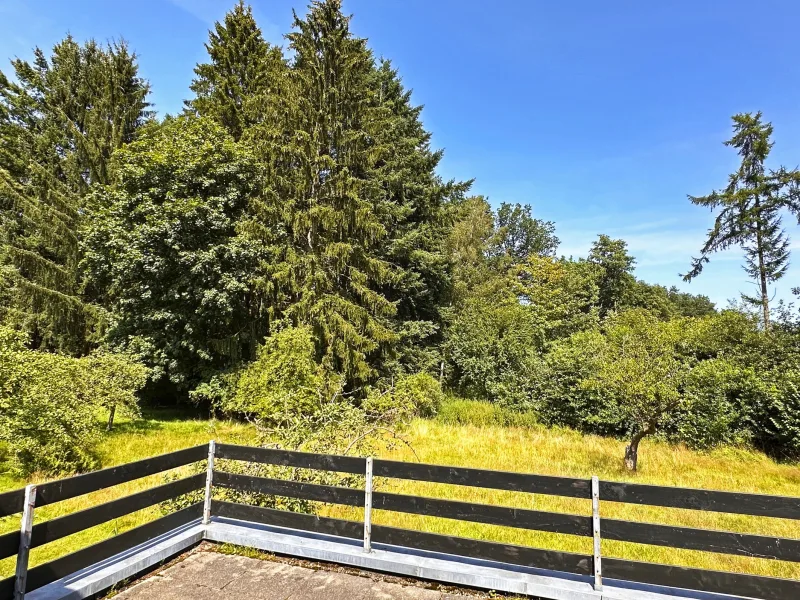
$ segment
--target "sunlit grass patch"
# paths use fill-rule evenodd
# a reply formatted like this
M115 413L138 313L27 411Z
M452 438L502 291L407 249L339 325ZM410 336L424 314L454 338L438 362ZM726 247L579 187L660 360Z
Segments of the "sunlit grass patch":
M528 420L520 427L502 426L495 416L469 425L438 420L415 420L406 434L415 451L398 444L383 457L437 464L582 478L596 475L605 480L760 493L800 497L800 467L795 464L780 464L758 452L727 447L703 453L653 440L643 441L638 474L629 473L622 465L624 441L588 435L564 429L549 429ZM230 443L251 444L257 440L254 427L234 422L179 418L181 414L150 414L140 421L121 420L97 449L105 467L209 442L212 438ZM374 523L451 535L588 554L592 551L590 538L375 510ZM800 522L777 519L606 502L600 503L603 517L787 537L800 538ZM376 478L378 490L463 501L583 515L590 515L589 500L392 479ZM672 564L800 579L800 564L603 540L603 555ZM158 507L152 507L33 550L32 566L97 542L162 515ZM37 523L164 483L166 475L159 474L36 510ZM321 514L355 520L363 519L363 509L324 505ZM21 487L24 482L7 474L0 474L0 491ZM18 528L18 516L0 519L0 533ZM14 558L0 561L0 577L13 573ZM175 470L184 476L196 471L189 466ZM460 415L469 410L469 401L461 401ZM477 410L486 411L485 403L474 403Z

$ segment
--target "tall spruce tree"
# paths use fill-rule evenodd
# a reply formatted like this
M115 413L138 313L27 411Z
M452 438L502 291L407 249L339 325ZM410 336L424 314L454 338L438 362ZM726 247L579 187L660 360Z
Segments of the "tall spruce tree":
M443 155L442 150L433 150L430 145L431 135L423 126L420 116L423 107L411 104L411 90L405 89L397 72L388 60L381 60L374 73L376 106L383 110L389 126L380 129L377 142L387 150L368 175L381 185L388 211L382 216L387 228L387 242L383 246L382 258L398 267L398 277L381 286L381 293L398 305L394 319L400 338L392 366L406 371L433 370L438 368L439 355L437 349L442 338L443 318L440 310L452 297L453 278L446 242L452 227L452 206L461 201L471 182L443 181L435 171Z
M369 175L388 154L380 134L389 124L388 111L377 102L374 81L374 61L365 40L354 37L338 0L313 2L305 19L295 15L293 31L286 36L294 57L279 100L263 111L264 119L250 135L261 161L267 184L258 202L253 202L251 232L273 248L273 257L262 265L261 290L274 313L294 323L312 326L319 355L327 368L344 373L353 387L375 376L375 357L398 339L392 320L397 308L379 289L398 277L398 269L383 257L388 232L386 222L394 210L380 182Z
M760 306L765 330L770 329L769 285L782 277L788 268L790 242L781 225L781 209L791 208L790 187L800 174L781 168L776 171L766 171L765 162L773 146L771 138L773 131L771 123L762 123L762 112L738 114L732 117L734 136L724 144L737 149L741 160L738 170L729 176L729 182L725 189L703 196L688 196L692 203L719 211L701 250L701 256L693 259L691 269L683 280L690 281L701 273L711 254L735 246L741 247L745 254L744 271L756 282L758 296L743 295L744 301Z
M13 300L2 317L29 331L33 345L79 353L86 347L87 311L79 290L80 223L91 208L84 199L91 186L109 181L109 161L114 150L132 139L138 129L150 116L146 99L150 86L138 76L137 60L124 41L103 46L91 40L81 45L69 36L54 46L50 60L36 47L33 64L19 59L12 61L16 82L0 73L0 229L2 246L0 253L5 281Z
M226 14L223 23L215 22L214 31L209 31L209 42L205 45L211 62L196 65L195 78L190 87L197 97L185 102L186 109L199 115L213 118L223 125L236 140L240 139L245 130L260 120L261 116L258 105L254 104L255 99L278 84L277 80L285 67L281 49L266 42L253 16L251 7L241 0Z

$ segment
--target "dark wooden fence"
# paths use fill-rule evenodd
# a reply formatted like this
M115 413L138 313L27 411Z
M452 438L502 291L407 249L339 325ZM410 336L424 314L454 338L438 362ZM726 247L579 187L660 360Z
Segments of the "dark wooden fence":
M745 556L800 562L800 540L612 519L600 519L599 537L603 539ZM800 598L800 581L602 557L602 578L775 600ZM594 537L592 517L372 491L372 510L384 510L581 536ZM475 540L371 524L371 540L375 542L588 576L595 574L595 556ZM789 519L800 519L800 498L599 481L599 500L616 502ZM592 499L592 480L401 462L375 459L371 468L374 476L586 499ZM249 476L214 471L214 486L352 506L365 506L365 494L362 490ZM211 511L215 515L359 539L365 534L363 523L215 501ZM361 474L365 472L367 459L218 444L216 458Z
M800 598L800 581L643 562L600 556L599 539L605 539L733 555L800 562L800 540L794 539L600 518L599 506L606 501L737 514L769 518L800 519L800 498L701 490L494 471L218 444L212 447L214 458L365 475L586 499L594 498L592 515L566 514L292 481L212 470L213 486L291 498L406 513L595 538L595 554L570 553L422 532L216 500L211 501L210 486L206 487L206 507L212 515L345 537L366 541L586 576L627 581L773 600ZM29 547L36 547L104 522L206 486L207 473L202 473L32 526ZM26 591L32 590L203 516L203 502L27 571ZM37 486L35 506L42 506L206 459L209 447L202 446ZM0 517L23 511L25 489L0 495ZM23 540L19 531L0 536L0 560L18 553ZM0 600L13 597L15 577L0 581Z
M86 509L36 524L29 531L30 538L24 549L35 548L108 521L205 487L206 473L200 473ZM202 515L203 503L200 502L111 538L24 571L25 591L29 592L197 519ZM86 474L50 482L35 486L35 507L40 507L72 498L207 459L209 446L199 446ZM0 494L0 517L22 512L24 508L26 489ZM17 555L23 545L21 531L0 535L0 559ZM16 576L0 580L0 599L5 600L15 597Z

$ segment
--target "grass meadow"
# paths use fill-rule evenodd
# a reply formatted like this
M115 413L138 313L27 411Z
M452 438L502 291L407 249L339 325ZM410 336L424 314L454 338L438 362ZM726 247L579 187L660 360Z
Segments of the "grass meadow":
M742 449L724 448L702 453L648 439L641 445L639 472L633 475L622 468L623 441L538 426L530 416L510 415L484 403L451 399L435 420L414 420L406 436L414 450L399 444L382 455L392 459L572 477L598 477L609 480L783 495L800 497L800 464L780 464L758 452ZM138 421L120 421L114 432L105 437L98 451L105 467L208 442L209 438L231 443L251 444L257 435L249 424L186 418L177 413L155 412ZM800 538L800 522L788 520L601 502L601 514L606 517L785 537ZM374 523L439 533L590 554L592 539L374 510ZM647 561L800 579L800 564L603 540L603 555ZM590 501L421 482L377 479L376 486L385 491L549 511L590 515ZM32 550L32 566L109 537L162 515L158 507L152 507ZM36 510L36 522L73 512L165 482L163 473ZM361 520L362 510L335 506L320 506L320 514ZM20 487L26 483L7 474L0 465L0 492ZM18 516L0 518L0 534L18 527ZM13 573L14 558L0 561L0 578ZM188 475L192 466L176 470Z

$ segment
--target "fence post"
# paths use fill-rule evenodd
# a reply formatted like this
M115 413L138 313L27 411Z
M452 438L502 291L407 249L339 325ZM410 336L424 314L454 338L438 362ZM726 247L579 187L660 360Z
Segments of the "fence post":
M371 456L366 458L366 464L365 499L364 524L364 552L371 552L371 524L372 502L373 474L373 459Z
M211 497L214 465L215 447L215 441L211 440L209 443L209 451L207 465L207 474L204 500L203 517L202 523L205 525L209 524L211 515Z
M24 497L24 502L20 532L20 544L17 556L15 586L15 592L14 596L15 600L23 600L25 596L26 585L27 581L28 562L31 545L31 536L36 498L36 485L26 485Z
M592 496L592 520L593 542L594 589L599 592L602 591L601 547L600 517L599 506L599 480L597 476L592 476L591 486Z

